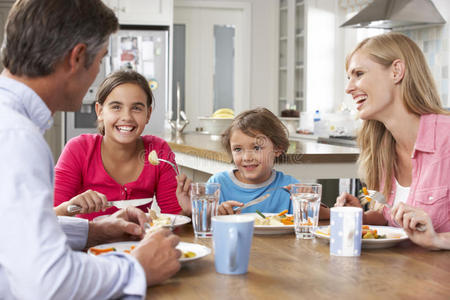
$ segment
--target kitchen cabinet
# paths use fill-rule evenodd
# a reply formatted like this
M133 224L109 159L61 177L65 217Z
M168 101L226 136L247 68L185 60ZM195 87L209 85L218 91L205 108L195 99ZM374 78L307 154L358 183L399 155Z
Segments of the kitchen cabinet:
M334 83L339 76L345 77L341 58L345 56L336 45L342 30L338 28L339 21L336 17L336 13L339 9L337 1L321 0L279 0L279 7L279 89L278 105L279 111L295 106L297 110L312 112L316 110L323 112L332 112L337 103L336 95L341 95L341 90L337 94Z
M3 42L3 40L4 36L3 33L5 26L8 14L14 2L13 0L9 1L1 1L0 4L0 25L3 30L1 35L0 33L0 46ZM0 61L0 71L2 71L3 70L3 66Z
M173 22L173 0L104 0L105 4L112 8L118 17L120 24L135 25L163 25L170 26Z
M304 101L306 93L305 86L306 53L305 48L306 32L305 27L306 23L305 16L307 1L299 0L280 0L279 3L279 111L286 109L295 109L301 111L305 109Z

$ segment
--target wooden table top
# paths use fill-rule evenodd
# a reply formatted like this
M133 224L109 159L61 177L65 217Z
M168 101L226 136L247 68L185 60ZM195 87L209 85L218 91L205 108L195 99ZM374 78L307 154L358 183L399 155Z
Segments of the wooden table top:
M296 140L291 142L287 155L281 163L299 164L300 163L318 163L341 162L356 162L360 151L356 148L330 145L307 140L301 141ZM231 158L222 146L220 141L220 137L196 133L188 133L176 138L174 137L168 141L169 145L173 151L224 162L231 163Z
M353 258L329 256L329 246L322 240L296 240L293 234L267 236L255 235L253 239L248 273L243 275L223 275L215 272L213 254L185 264L175 276L161 285L148 288L147 299L313 299L385 299L450 299L450 251L429 251L415 245L408 241L403 242L395 247L384 249L363 249L360 257ZM212 248L212 239L195 239L191 224L176 228L175 233L179 235L182 241L201 244Z

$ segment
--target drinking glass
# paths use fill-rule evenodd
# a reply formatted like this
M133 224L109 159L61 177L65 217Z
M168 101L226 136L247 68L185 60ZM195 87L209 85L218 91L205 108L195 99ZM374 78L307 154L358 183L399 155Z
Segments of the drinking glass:
M212 236L212 230L211 217L217 215L218 208L220 195L220 184L216 183L192 183L190 191L190 197L192 208L192 218L193 226L195 237L203 238Z
M295 231L297 239L310 239L314 238L313 232L318 225L319 214L322 189L322 185L315 183L302 183L292 185L291 194L291 199L293 203L293 207Z

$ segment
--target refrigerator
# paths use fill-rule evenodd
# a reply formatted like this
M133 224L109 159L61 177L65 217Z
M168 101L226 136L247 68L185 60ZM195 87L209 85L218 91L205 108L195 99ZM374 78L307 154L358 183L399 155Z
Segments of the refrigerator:
M97 129L95 107L95 98L98 88L105 77L112 72L122 69L131 69L136 71L143 75L148 81L154 97L153 110L150 120L145 129L142 135L149 134L164 137L164 130L165 116L169 106L169 26L151 26L121 25L120 30L111 36L109 42L108 53L102 61L99 73L83 99L82 105L79 111L75 112L66 112L64 115L64 143L76 136L86 133L97 133Z

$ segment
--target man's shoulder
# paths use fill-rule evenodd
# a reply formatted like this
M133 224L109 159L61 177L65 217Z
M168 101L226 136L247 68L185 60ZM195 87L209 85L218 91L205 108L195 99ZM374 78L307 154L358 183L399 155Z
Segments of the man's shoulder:
M35 124L28 118L22 114L12 108L8 106L0 106L0 131L19 130L28 130L35 131L37 128Z

